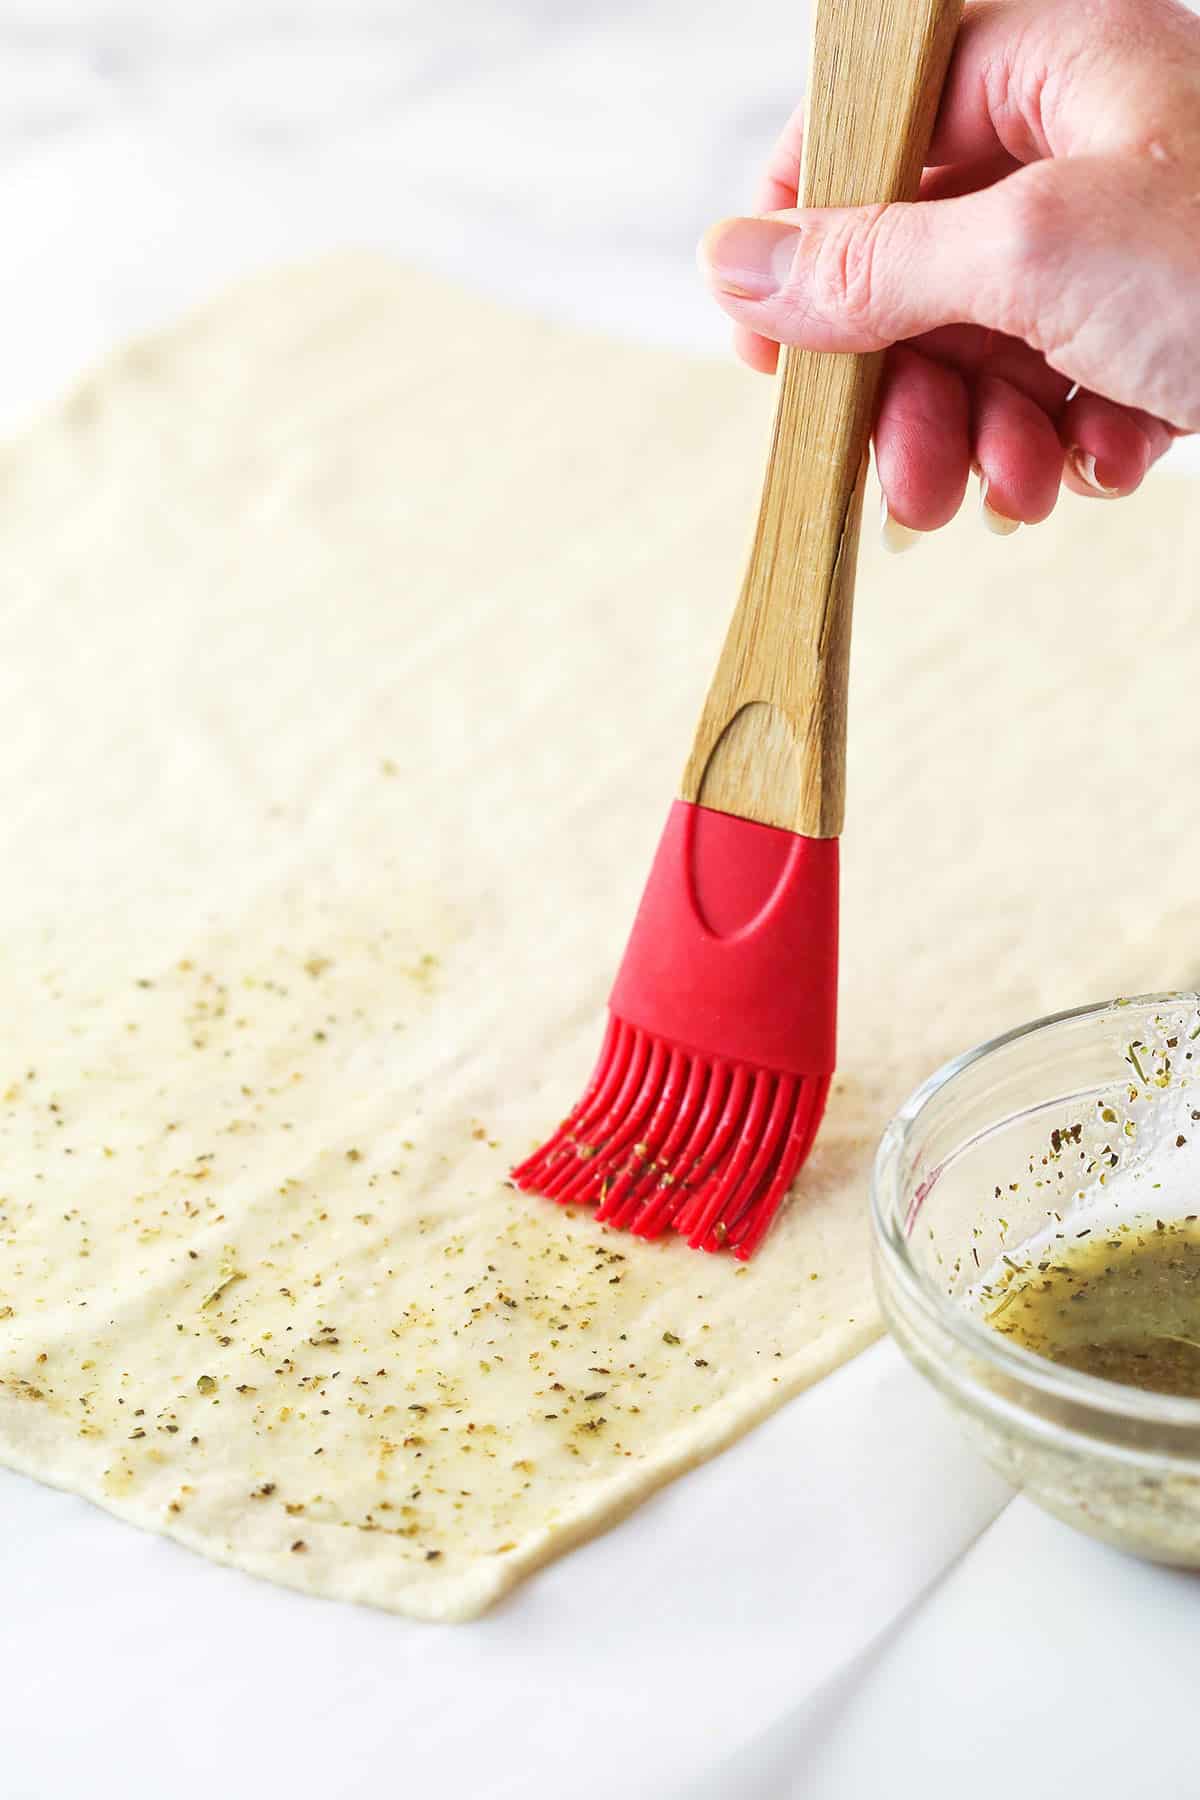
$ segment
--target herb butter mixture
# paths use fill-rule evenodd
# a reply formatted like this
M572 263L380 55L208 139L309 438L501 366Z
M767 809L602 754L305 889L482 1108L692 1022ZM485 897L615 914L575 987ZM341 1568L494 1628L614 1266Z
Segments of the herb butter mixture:
M1091 1375L1153 1391L1200 1397L1200 1227L1194 1214L1180 1220L1134 1219L1073 1230L1065 1244L1056 1242L1039 1261L1010 1284L1003 1299L986 1311L989 1324L1028 1350Z
M761 1253L749 1266L631 1237L509 1190L505 1172L577 1098L599 1044L604 1005L738 581L772 396L732 370L575 336L362 256L261 277L173 331L122 350L0 458L0 870L0 1461L271 1580L430 1618L464 1618L824 1374L877 1335L865 1222L870 1159L888 1113L940 1060L992 1031L1090 995L1175 984L1195 952L1192 909L1170 903L1200 883L1200 800L1187 785L1162 809L1128 775L1128 742L1152 744L1156 768L1191 755L1197 508L1150 494L1113 509L1080 508L1003 544L965 522L899 564L867 545L861 589L844 870L841 1073L816 1153ZM1096 593L1122 626L1152 587L1156 681L1130 686ZM976 720L1003 718L1004 757ZM1095 720L1120 707L1121 733L1096 733ZM1148 892L1145 868L1175 875Z
M747 1332L740 1296L756 1279L744 1266L598 1231L586 1217L530 1203L502 1187L504 1154L487 1121L389 1078L392 1047L430 1034L456 965L394 931L294 953L211 940L201 953L137 978L94 1010L51 978L46 997L69 1044L16 1076L3 1093L0 1143L10 1182L0 1210L3 1247L0 1415L17 1440L69 1458L102 1497L247 1557L319 1558L326 1580L385 1599L415 1567L490 1572L568 1522L589 1487L610 1500L681 1432L753 1378L763 1406L803 1334L774 1308Z
M537 1556L551 1531L569 1529L590 1493L609 1506L651 1467L686 1454L689 1431L752 1381L760 1409L812 1327L774 1306L746 1330L754 1273L744 1265L598 1231L587 1217L530 1202L503 1187L504 1151L486 1120L395 1080L391 1048L426 1039L455 977L455 951L436 954L394 930L366 940L319 939L302 952L217 941L92 1003L51 983L62 1046L7 1084L0 1113L0 1149L9 1177L0 1216L4 1261L0 1283L0 1420L16 1443L69 1462L103 1499L253 1564L284 1555L318 1562L322 1586L439 1609L414 1577L437 1563L476 1593L503 1580L507 1558Z

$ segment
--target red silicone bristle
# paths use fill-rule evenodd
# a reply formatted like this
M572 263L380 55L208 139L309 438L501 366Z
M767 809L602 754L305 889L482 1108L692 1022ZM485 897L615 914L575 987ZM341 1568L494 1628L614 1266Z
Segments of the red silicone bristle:
M623 1074L621 1046L633 1037L630 1028L614 1017L610 1017L600 1054L583 1097L557 1131L513 1172L515 1180L523 1187L537 1191L548 1178L560 1159L572 1149L573 1139L569 1136L576 1124L590 1116L595 1106L601 1106L614 1096Z
M766 1072L756 1072L749 1083L749 1101L735 1125L728 1153L713 1170L709 1178L676 1217L675 1226L694 1248L701 1247L719 1222L727 1227L731 1217L737 1214L736 1197L744 1179L757 1165L776 1083Z
M643 1191L653 1177L659 1151L667 1137L676 1118L685 1083L689 1060L682 1050L673 1047L651 1116L623 1171L609 1185L597 1215L601 1222L624 1226L640 1204Z
M512 1172L519 1188L564 1202L570 1199L594 1200L599 1196L606 1162L603 1152L609 1134L626 1119L649 1059L651 1046L648 1036L614 1017L610 1023L599 1058L582 1099L549 1140Z
M641 1084L649 1054L649 1044L645 1035L627 1027L627 1033L614 1047L615 1076L613 1097L594 1104L588 1112L569 1119L565 1128L569 1147L575 1155L561 1158L558 1168L542 1190L547 1196L565 1201L569 1196L588 1184L588 1176L596 1171L591 1167L604 1146L607 1132L627 1115ZM603 1095L609 1094L610 1083L603 1083Z
M711 1065L705 1059L695 1058L692 1063L696 1082L689 1081L690 1106L679 1122L681 1129L673 1134L669 1148L665 1146L654 1192L647 1198L629 1227L638 1235L653 1239L674 1221L690 1195L685 1172L696 1169L722 1113L729 1084L729 1071L724 1064Z
M738 1222L729 1244L739 1258L748 1259L759 1246L792 1182L803 1165L812 1147L822 1120L830 1086L831 1077L806 1077L799 1083L788 1131L776 1168L757 1198Z
M518 1186L566 1204L598 1203L597 1220L650 1239L673 1227L695 1248L749 1257L761 1241L816 1135L829 1085L826 1077L794 1077L708 1061L623 1024L607 1035L601 1057L583 1101L548 1142L513 1173Z
M625 1224L642 1237L655 1237L675 1220L675 1215L687 1199L687 1189L670 1171L691 1165L702 1147L702 1121L705 1116L705 1103L718 1077L703 1057L688 1057L687 1082L670 1130L649 1173L649 1193L643 1183L635 1191L636 1208L629 1208L615 1224Z
M687 1194L672 1172L686 1161L687 1147L694 1137L703 1102L710 1085L710 1068L705 1060L677 1050L678 1081L674 1106L667 1107L667 1091L654 1123L661 1128L652 1142L646 1142L647 1158L611 1191L598 1212L599 1219L653 1238L671 1222Z
M631 1026L616 1020L611 1037L606 1037L594 1075L582 1102L574 1109L567 1122L576 1144L588 1144L591 1136L611 1114L619 1113L629 1087L636 1078L636 1067L645 1047L640 1034Z
M743 1118L747 1095L752 1087L754 1076L752 1071L739 1064L730 1068L730 1078L711 1139L692 1164L681 1169L680 1176L695 1191L718 1175L723 1167L726 1154L736 1142Z
M560 1187L556 1197L563 1201L597 1198L599 1185L623 1170L644 1125L653 1109L669 1054L666 1046L641 1034L644 1055L636 1053L629 1075L609 1120L601 1121L594 1141L582 1146L592 1154L584 1159L574 1176Z
M518 1186L563 1203L595 1204L599 1222L651 1238L673 1228L693 1247L748 1256L758 1246L814 1140L835 1064L838 851L836 840L812 837L679 800L672 806L611 996L609 1030L584 1098L548 1141L513 1172Z
M721 1187L705 1204L697 1203L676 1219L676 1228L687 1236L690 1246L717 1249L724 1244L736 1250L753 1215L768 1196L773 1196L771 1211L787 1187L776 1189L775 1179L782 1149L795 1112L801 1081L791 1077L773 1078L760 1074L753 1113L748 1113L736 1153L730 1158Z

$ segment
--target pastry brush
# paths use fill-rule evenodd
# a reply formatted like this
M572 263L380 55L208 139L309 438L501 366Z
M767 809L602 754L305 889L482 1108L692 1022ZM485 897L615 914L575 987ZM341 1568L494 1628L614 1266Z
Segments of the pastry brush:
M687 762L680 795L671 808L611 998L602 1052L582 1099L551 1138L513 1172L519 1187L565 1203L597 1203L597 1219L650 1238L672 1227L694 1247L752 1255L817 1136L835 1063L839 849L845 786L846 693L855 560L868 448L881 358L791 351L782 354L774 429L746 574ZM815 13L800 198L806 206L855 205L915 198L962 0L819 0Z

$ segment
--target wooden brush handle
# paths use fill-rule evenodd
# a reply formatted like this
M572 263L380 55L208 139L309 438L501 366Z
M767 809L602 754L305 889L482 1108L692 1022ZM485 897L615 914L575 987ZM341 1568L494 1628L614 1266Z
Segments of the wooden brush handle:
M747 572L685 771L682 798L817 838L839 835L844 809L846 692L854 575L863 484L881 357L788 350L783 354L774 431ZM961 0L816 0L800 198L806 206L855 205L915 198L961 10Z

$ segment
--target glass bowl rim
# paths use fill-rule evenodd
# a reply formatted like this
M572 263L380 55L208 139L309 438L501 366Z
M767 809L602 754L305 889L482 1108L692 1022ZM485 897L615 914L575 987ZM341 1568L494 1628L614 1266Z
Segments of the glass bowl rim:
M1012 1378L1051 1397L1140 1423L1192 1428L1200 1434L1200 1398L1153 1393L1056 1364L1017 1345L980 1322L921 1275L908 1255L908 1240L888 1213L898 1153L932 1101L969 1069L1019 1041L1067 1024L1124 1010L1191 1002L1200 1007L1200 990L1182 989L1103 1000L1044 1015L982 1042L946 1061L912 1092L884 1129L873 1162L870 1187L871 1226L876 1253L883 1261L888 1279L894 1281L926 1323L949 1334L962 1348Z

